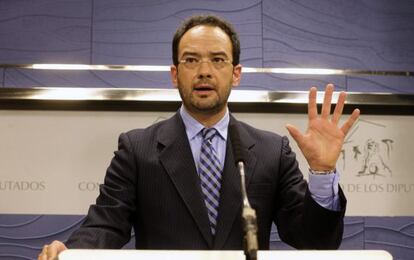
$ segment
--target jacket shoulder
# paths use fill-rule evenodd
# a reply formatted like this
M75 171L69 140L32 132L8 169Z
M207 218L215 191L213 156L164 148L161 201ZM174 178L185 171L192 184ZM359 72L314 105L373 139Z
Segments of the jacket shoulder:
M121 134L121 135L125 135L132 140L135 140L145 138L145 139L153 137L160 131L163 129L165 125L170 124L171 124L174 117L170 117L172 118L163 119L152 124L147 127L143 128L140 128L132 129Z
M286 136L282 136L274 132L269 131L256 128L244 122L238 121L238 123L241 129L251 136L253 139L268 140L279 141L279 142L284 138L286 138Z

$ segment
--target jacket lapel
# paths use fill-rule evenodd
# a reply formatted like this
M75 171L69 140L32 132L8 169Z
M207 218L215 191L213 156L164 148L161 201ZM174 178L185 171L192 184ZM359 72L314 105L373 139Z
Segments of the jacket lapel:
M199 179L194 162L191 150L182 120L178 113L175 116L168 120L160 130L158 137L158 141L163 147L160 152L160 160L165 169L183 200L190 213L193 217L199 229L210 248L213 246L213 238L211 233L205 204L202 196Z
M220 194L220 203L218 221L216 230L217 230L214 242L214 249L222 249L229 235L237 216L241 215L242 199L240 174L235 164L231 141L229 137L227 140L226 157L223 172L222 186ZM256 158L251 149L254 147L254 141L237 120L230 116L230 124L236 124L237 128L239 132L246 158L245 161L246 186L248 187L256 165ZM242 225L238 228L242 229Z

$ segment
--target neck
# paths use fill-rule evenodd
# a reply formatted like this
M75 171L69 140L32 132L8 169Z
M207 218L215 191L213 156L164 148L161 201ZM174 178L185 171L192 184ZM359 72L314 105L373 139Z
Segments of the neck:
M218 111L198 112L192 111L188 109L184 106L185 110L196 120L204 126L208 128L211 127L219 122L224 116L227 110L227 106L226 106L222 109Z

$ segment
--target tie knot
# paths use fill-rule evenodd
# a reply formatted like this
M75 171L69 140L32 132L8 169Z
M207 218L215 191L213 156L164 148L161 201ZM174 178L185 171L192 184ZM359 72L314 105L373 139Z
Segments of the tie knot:
M203 128L202 131L202 135L204 140L210 140L217 134L217 130L214 128Z

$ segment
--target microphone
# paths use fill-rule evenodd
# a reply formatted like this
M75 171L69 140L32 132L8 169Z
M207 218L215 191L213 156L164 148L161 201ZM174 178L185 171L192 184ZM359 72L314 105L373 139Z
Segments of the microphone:
M235 124L229 125L229 133L236 165L239 171L241 179L241 187L243 204L242 215L244 235L244 239L243 244L244 248L244 252L247 260L256 260L257 258L258 243L257 234L257 223L255 210L251 207L248 198L246 190L245 177L245 169L244 164L245 160L245 156L240 137L238 130Z

